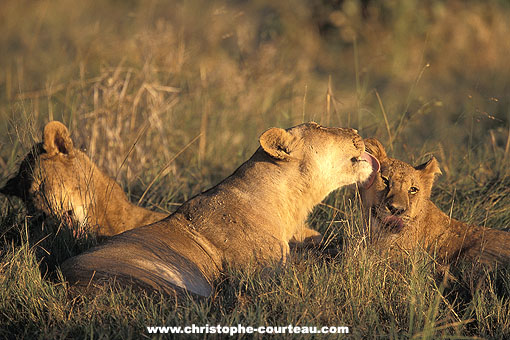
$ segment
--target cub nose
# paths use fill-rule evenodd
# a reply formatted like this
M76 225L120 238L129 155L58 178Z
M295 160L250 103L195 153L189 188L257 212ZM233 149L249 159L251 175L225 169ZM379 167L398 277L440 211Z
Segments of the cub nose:
M406 207L401 204L395 202L391 202L387 204L387 207L391 214L394 215L399 215L406 211Z

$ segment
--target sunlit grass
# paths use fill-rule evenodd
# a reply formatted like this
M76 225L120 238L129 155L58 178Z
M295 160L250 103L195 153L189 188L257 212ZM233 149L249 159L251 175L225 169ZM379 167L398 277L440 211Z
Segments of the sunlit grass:
M182 202L226 177L255 151L259 134L271 126L288 127L310 119L328 125L356 127L364 137L378 137L394 157L416 164L433 154L438 158L443 172L433 192L433 200L445 211L466 222L501 229L509 227L510 103L509 91L510 9L504 1L473 2L411 1L371 2L364 11L358 1L345 0L339 8L317 1L274 2L204 1L145 2L129 1L78 2L61 0L57 1L3 1L0 5L0 156L1 185L10 177L49 119L62 120L70 129L74 143L128 192L132 201L160 211L173 211ZM510 336L509 272L504 269L484 276L467 266L454 272L457 280L445 282L428 256L415 253L394 264L372 249L365 236L358 198L351 189L336 192L314 210L308 222L327 237L317 249L294 250L288 267L228 269L218 281L211 299L190 297L177 300L112 286L85 296L77 294L60 278L59 263L97 243L95 239L76 241L59 220L28 216L17 200L0 197L0 338L138 338L147 336L145 325L275 325L348 326L355 338L502 338Z

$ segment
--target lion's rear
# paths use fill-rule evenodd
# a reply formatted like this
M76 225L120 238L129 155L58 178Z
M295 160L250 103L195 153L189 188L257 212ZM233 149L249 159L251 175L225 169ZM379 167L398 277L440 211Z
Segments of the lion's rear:
M136 232L131 231L112 238L106 244L96 247L85 253L69 259L62 264L62 271L64 276L70 283L85 286L92 284L103 284L112 280L127 282L132 281L138 285L147 286L153 289L168 293L183 289L202 296L208 296L211 292L211 285L202 268L198 267L196 263L200 263L183 254L182 250L173 248L172 243L178 247L182 240L177 239L164 241L155 237L151 239L146 237L142 243ZM201 254L200 249L189 246L190 250L198 257L207 255Z

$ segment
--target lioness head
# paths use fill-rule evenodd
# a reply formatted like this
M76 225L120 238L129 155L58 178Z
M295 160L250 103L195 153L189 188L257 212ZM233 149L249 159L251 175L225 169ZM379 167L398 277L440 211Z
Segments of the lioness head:
M371 224L377 229L381 228L386 232L394 234L398 233L405 227L413 224L419 216L423 216L429 198L430 198L432 186L436 175L441 173L437 160L433 157L426 163L414 167L404 162L388 157L384 148L377 139L366 139L365 142L368 152L372 153L380 162L380 172L376 175L372 184L368 187L362 188L362 199L365 206L369 210L371 219L376 223Z
M318 191L329 193L330 191L343 186L366 181L372 172L374 160L372 156L366 153L364 142L355 129L345 128L328 128L313 122L299 125L286 130L279 128L273 128L266 131L260 138L261 148L274 159L281 162L298 162L299 175L305 178L309 176L309 181L301 179L299 183L313 183Z

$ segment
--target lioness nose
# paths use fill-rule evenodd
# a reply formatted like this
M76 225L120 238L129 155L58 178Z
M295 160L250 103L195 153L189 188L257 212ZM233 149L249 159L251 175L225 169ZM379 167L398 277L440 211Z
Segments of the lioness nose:
M390 202L392 203L388 203L387 206L388 209L392 215L399 215L403 213L406 209L407 208L403 205L399 203L395 202Z

